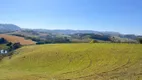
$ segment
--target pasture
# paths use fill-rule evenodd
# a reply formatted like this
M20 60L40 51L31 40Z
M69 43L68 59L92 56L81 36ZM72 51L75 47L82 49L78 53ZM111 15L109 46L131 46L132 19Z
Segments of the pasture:
M15 36L4 34L0 34L0 38L1 37L5 39L9 42L15 43L20 42L21 45L26 45L37 44L35 42L31 40L27 40L22 37Z
M124 44L104 43L96 43L92 44L83 43L79 44L57 44L37 45L25 46L15 51L14 54L10 60L9 57L4 58L0 63L0 80L142 80L142 45L140 44Z

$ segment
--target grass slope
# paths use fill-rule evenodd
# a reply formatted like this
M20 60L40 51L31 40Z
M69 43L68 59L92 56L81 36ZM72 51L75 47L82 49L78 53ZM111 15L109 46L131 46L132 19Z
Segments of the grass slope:
M21 48L17 50L11 59L8 58L8 57L3 60L0 64L0 80L142 80L142 49L141 51L142 45L138 44L104 44L98 43L96 44L56 44L42 45L26 46Z
M0 44L0 50L3 49L7 49L9 47L5 45L7 44Z
M2 37L6 39L7 41L12 42L14 43L19 42L23 45L26 45L35 44L35 42L31 40L27 40L21 37L9 35L4 34L0 34L0 37Z

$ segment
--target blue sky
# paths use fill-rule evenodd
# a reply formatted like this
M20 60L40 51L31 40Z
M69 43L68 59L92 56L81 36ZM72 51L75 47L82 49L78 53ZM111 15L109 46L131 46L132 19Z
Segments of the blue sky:
M127 34L127 33L132 34L142 34L142 0L0 0L0 23L12 23L17 25L23 28L28 28L57 29L66 29L85 30L106 31L113 31L122 33Z

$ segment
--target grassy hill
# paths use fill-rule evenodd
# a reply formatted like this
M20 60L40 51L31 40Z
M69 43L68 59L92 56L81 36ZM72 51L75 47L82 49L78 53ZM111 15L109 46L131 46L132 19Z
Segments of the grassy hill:
M12 56L11 60L9 57L3 59L0 63L0 80L142 80L142 49L141 51L142 45L138 44L118 44L96 43L94 44L58 44L40 45L26 46L19 49L14 52L16 53Z
M0 34L0 38L1 37L5 38L7 41L14 43L19 42L23 45L35 44L35 42L31 40L27 40L22 37L15 36L3 34Z

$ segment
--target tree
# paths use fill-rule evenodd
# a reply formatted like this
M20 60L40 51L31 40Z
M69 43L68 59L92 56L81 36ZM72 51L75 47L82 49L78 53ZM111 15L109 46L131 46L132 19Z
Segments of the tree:
M12 42L9 42L5 45L10 46L12 45Z
M142 38L139 39L140 44L142 44Z
M0 38L0 44L6 43L8 41L4 39L5 38Z
M17 49L21 47L21 45L18 41L18 43L14 43L12 47L14 48L12 49Z

